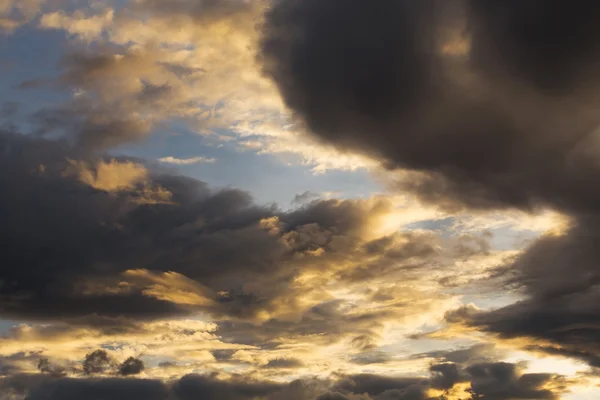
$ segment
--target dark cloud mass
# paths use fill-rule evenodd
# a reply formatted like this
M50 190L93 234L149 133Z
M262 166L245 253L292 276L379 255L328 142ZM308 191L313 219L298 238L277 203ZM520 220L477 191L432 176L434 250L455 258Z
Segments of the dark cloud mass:
M49 378L44 376L16 375L0 381L0 387L4 392L27 396L29 400L123 399L134 400L282 400L286 399L299 400L442 400L443 397L430 397L428 391L432 388L440 389L439 380L444 373L453 383L468 382L472 385L472 399L512 400L519 399L557 399L561 391L560 387L561 377L547 374L520 374L516 365L504 363L488 363L470 366L464 370L453 364L452 373L448 367L440 368L433 367L434 374L431 379L404 378L369 375L356 375L343 377L336 381L298 380L286 384L254 380L238 376L223 380L211 375L187 375L178 380L167 382L146 379L116 378L95 379ZM560 389L543 389L552 382Z
M143 361L134 357L130 357L122 363L119 367L119 374L124 376L128 376L140 374L144 369L144 365Z
M592 207L598 198L596 190L588 195L584 183L595 179L598 172L578 147L600 122L594 110L598 104L597 77L582 70L591 66L584 61L600 57L600 49L586 34L597 28L598 4L582 0L574 3L529 1L484 2L474 1L385 1L367 4L362 1L349 1L342 6L334 1L281 0L276 2L268 14L263 37L264 70L277 83L286 102L311 131L325 140L376 156L392 168L401 166L425 174L412 176L406 185L429 201L452 200L478 207L530 207L539 202L567 207L574 205ZM551 81L559 85L568 69L571 90L564 96L545 95L536 82L538 71L553 75ZM503 64L492 59L489 52L520 70L538 68L535 72L499 74L489 69ZM464 53L455 54L462 45Z
M555 0L531 0L500 2L469 0L468 9L473 40L473 60L477 67L494 74L504 72L532 83L539 89L552 94L567 94L586 78L592 78L600 58L600 46L594 38L600 33L600 29L597 23L600 17L600 7L597 3L584 0L578 0L570 2Z
M105 350L97 350L93 352L88 354L87 354L83 363L83 369L84 373L88 375L105 373L112 367L114 366L115 362L108 354Z
M361 254L360 235L376 217L386 210L385 202L336 201L314 201L294 211L282 212L271 206L257 206L246 192L230 189L212 192L203 183L190 178L165 174L147 169L136 160L122 159L118 160L81 156L63 141L43 140L17 134L2 133L0 137L0 183L5 194L0 200L0 212L3 222L0 232L4 250L0 279L0 314L16 319L60 320L99 325L128 323L120 317L142 320L189 314L200 309L218 316L252 318L259 311L276 309L279 300L284 298L291 307L296 294L290 287L299 267L312 268L301 260L309 252L322 251L330 257L345 257L349 250ZM315 314L326 310L326 304L307 313L312 316L295 329L307 332L310 320L323 318ZM419 252L419 245L406 250L406 259ZM332 304L330 314L343 318Z
M595 39L600 32L600 3L592 1L532 0L480 1L358 1L278 0L269 11L263 31L262 52L265 73L276 82L286 102L301 123L320 139L377 157L390 169L404 168L398 179L398 188L416 193L421 199L446 207L531 209L541 205L557 209L572 218L573 226L562 235L542 237L510 267L511 282L524 289L526 300L493 312L473 312L458 318L462 322L512 338L525 336L551 344L534 348L547 353L574 357L596 365L600 355L598 322L598 249L600 206L598 150L598 97L600 46Z

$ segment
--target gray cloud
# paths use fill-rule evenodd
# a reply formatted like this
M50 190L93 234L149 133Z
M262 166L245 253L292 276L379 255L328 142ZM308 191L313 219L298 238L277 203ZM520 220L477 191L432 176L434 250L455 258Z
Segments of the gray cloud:
M130 357L122 363L119 367L119 374L123 376L128 376L140 374L144 369L144 365L143 361L134 357Z
M463 366L492 361L499 358L500 353L493 344L478 344L470 347L453 350L443 351L435 351L426 353L416 354L410 357L415 359L424 358L433 358L443 363L459 364Z
M228 379L222 379L214 375L188 375L174 381L166 382L155 380L124 378L79 378L52 378L42 375L29 375L19 374L0 380L0 387L7 393L19 394L33 400L107 399L125 399L189 400L202 398L208 400L281 400L285 399L306 400L438 400L427 395L429 388L449 389L459 382L471 383L473 398L487 398L495 400L511 400L516 398L555 399L566 389L562 377L549 374L521 374L515 364L489 362L470 366L465 369L455 364L432 365L430 378L391 377L368 374L344 376L331 380L297 380L287 384L255 380L247 377L235 375ZM553 389L547 388L550 383L554 384Z
M599 194L585 192L578 182L594 180L599 172L577 148L600 121L591 111L599 99L583 90L599 82L581 74L574 75L570 95L549 97L537 90L531 74L488 77L487 58L482 49L501 52L500 57L514 63L536 65L545 72L560 75L562 68L542 68L551 56L554 63L571 63L573 71L585 66L580 54L600 55L585 33L598 27L593 17L600 9L596 4L580 2L567 6L562 2L552 1L548 13L535 13L537 1L510 1L497 5L482 5L476 1L387 1L375 4L353 1L342 7L335 2L282 0L275 3L267 18L263 38L264 69L279 86L284 99L313 133L328 141L376 156L391 168L402 167L421 172L402 183L426 199L437 202L457 202L475 207L531 207L540 202L563 206L567 203L591 206ZM439 40L468 40L459 36L464 25L473 50L458 57L443 50L454 43ZM486 45L488 39L502 42L506 47ZM535 25L523 23L529 16L540 19ZM570 20L562 19L564 8L569 10ZM564 24L575 24L579 29L570 30ZM569 44L554 37L568 37ZM547 39L543 47L538 42Z
M275 359L271 359L265 366L265 368L284 368L282 369L291 368L300 368L304 365L301 360L293 358L277 358Z
M0 228L0 237L6 249L4 267L0 273L0 301L3 317L60 320L99 326L119 323L127 330L126 316L141 320L188 314L201 309L217 316L252 319L260 310L276 310L279 299L286 299L288 307L307 289L290 287L300 268L311 268L302 260L310 252L323 251L323 261L365 257L369 250L360 247L362 233L377 215L385 211L385 203L331 200L311 202L296 210L283 212L272 207L255 205L247 193L235 190L210 191L203 182L146 169L137 159L105 159L80 153L63 141L44 140L22 135L5 133L0 136L0 183L5 194L0 201L0 212L4 222ZM364 315L347 316L337 302L320 304L309 310L298 310L306 315L294 328L298 333L323 332L332 335L343 334L342 326L356 326L359 334L369 333L379 318L389 316L385 311ZM426 244L416 244L424 238L407 236L408 241L394 258L398 262L413 257L426 258L430 253ZM287 328L288 323L269 320L264 332ZM394 246L390 243L386 247L391 255Z
M582 79L598 79L592 66L600 60L600 48L596 42L589 39L600 33L597 22L600 17L600 7L596 4L583 1L567 2L556 0L547 1L539 0L513 1L509 5L497 3L467 0L473 40L473 63L479 68L492 74L509 74L530 83L543 92L555 95L568 95L571 91L576 90ZM532 26L533 19L537 23Z
M559 399L558 394L549 389L544 389L544 384L548 383L558 378L549 374L527 374L519 376L517 372L517 368L514 364L504 363L490 363L488 364L478 364L467 368L467 372L471 379L472 390L474 394L485 399L496 400L503 400L519 398L528 399Z
M49 380L34 388L27 394L27 398L31 400L74 400L78 399L101 400L108 398L118 400L166 400L168 397L168 388L161 381L151 380L125 379L110 379L71 379Z
M181 18L183 16L194 18L199 23L205 24L228 19L240 19L249 18L257 9L262 1L213 0L203 0L199 1L187 0L175 0L168 4L158 0L143 0L136 3L133 8L136 12L147 13L162 18L177 17Z
M523 255L511 267L510 282L518 285L527 295L526 299L517 303L494 311L488 312L465 308L447 315L446 319L452 323L462 323L499 334L505 338L530 337L533 341L526 349L559 356L570 357L582 360L593 366L600 366L600 348L598 344L599 330L595 323L600 317L600 311L597 306L599 297L596 289L598 278L596 265L600 257L596 244L599 230L597 216L586 216L576 220L575 224L565 235L542 237ZM540 339L552 345L536 345L535 341Z
M469 207L490 209L551 207L571 216L574 225L564 235L542 237L507 269L512 277L510 283L522 288L526 300L499 310L462 316L473 326L508 337L524 336L552 342L548 352L572 356L596 364L599 354L597 264L600 259L595 242L599 234L600 194L595 183L600 177L597 160L598 97L600 46L592 38L599 34L600 5L594 2L576 1L509 0L500 2L464 1L349 1L342 6L334 1L279 0L269 12L263 29L262 56L265 73L276 82L284 99L302 125L322 140L374 156L390 169L405 168L396 181L397 188L415 193L423 200L449 208Z

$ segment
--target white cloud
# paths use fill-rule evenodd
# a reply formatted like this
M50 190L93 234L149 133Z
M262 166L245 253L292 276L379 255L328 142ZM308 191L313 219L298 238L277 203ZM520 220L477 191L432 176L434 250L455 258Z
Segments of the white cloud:
M170 156L161 158L157 161L164 163L178 165L189 165L201 163L212 163L216 162L216 158L203 157L199 157L187 158L183 159Z

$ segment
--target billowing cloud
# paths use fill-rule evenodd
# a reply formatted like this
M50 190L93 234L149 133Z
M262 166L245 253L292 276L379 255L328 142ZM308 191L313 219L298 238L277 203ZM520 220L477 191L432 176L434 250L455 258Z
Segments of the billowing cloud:
M341 6L335 2L282 0L274 3L266 18L262 45L265 72L274 79L288 105L302 122L318 137L336 145L369 154L383 160L391 168L404 168L412 171L400 182L426 200L442 203L455 201L475 207L532 207L539 203L565 207L576 204L581 207L591 207L598 196L583 183L595 180L597 169L587 146L592 146L595 129L600 122L595 112L599 99L590 88L596 87L598 80L582 71L600 56L586 32L597 28L594 17L600 9L594 4L582 3L567 6L564 2L544 3L545 13L535 11L540 3L512 1L492 6L482 5L477 1L390 1L369 5L357 0ZM524 69L523 63L540 66L570 64L571 89L568 94L547 96L535 83L532 74L490 74L490 68L500 63L484 62L496 50L499 57ZM443 51L447 41L457 35L472 42L467 54L458 57ZM544 71L559 80L562 68L547 67ZM449 31L459 31L454 35L440 34ZM574 24L578 29L570 29L564 24ZM525 21L537 20L533 26Z
M81 159L63 142L40 140L17 135L3 134L1 164L6 166L0 180L7 193L0 208L6 216L1 235L7 246L7 266L0 275L2 315L9 318L68 322L94 328L115 325L127 329L133 322L205 313L220 320L218 333L238 343L248 344L311 340L326 346L348 338L359 351L374 349L387 322L442 314L455 303L452 294L429 296L432 287L444 287L444 275L458 276L459 260L467 250L470 257L496 257L484 244L465 237L453 241L422 233L378 233L379 228L395 211L394 204L384 197L365 200L316 200L290 212L254 204L247 193L231 189L213 192L199 181L152 171L133 159ZM419 273L441 264L449 268L432 281ZM294 333L284 340L281 332ZM288 359L292 354L273 354Z
M449 208L493 209L550 207L570 216L571 227L542 237L506 268L510 284L522 289L523 301L498 310L467 313L468 325L509 338L530 338L530 348L582 359L596 366L599 351L596 345L599 335L594 322L597 318L596 266L600 259L593 243L598 234L599 194L594 185L600 175L600 167L597 161L598 97L596 93L600 82L596 67L600 57L600 49L592 37L597 33L600 8L597 3L553 1L422 1L347 2L279 0L268 12L263 32L262 53L265 73L276 82L284 99L299 120L319 139L382 159L389 169L397 170L396 187L416 193L422 200Z
M162 382L157 380L122 378L97 379L43 378L27 375L18 375L0 382L4 390L25 394L30 398L43 400L100 399L108 397L116 399L150 399L165 400L169 399L184 400L192 399L255 400L261 399L274 400L292 399L301 400L435 400L453 392L437 390L439 379L446 371L434 365L431 377L415 378L368 375L352 375L330 380L297 380L287 384L257 380L247 377L234 375L226 379L212 375L188 375L170 382ZM472 366L456 375L451 384L458 386L462 382L470 383L471 387L465 394L477 398L488 398L496 400L529 399L557 399L563 391L560 376L537 374L519 374L517 365L502 363L491 363Z

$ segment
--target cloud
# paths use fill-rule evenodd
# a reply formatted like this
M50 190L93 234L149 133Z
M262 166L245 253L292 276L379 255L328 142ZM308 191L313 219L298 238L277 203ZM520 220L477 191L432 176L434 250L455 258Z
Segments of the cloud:
M145 369L144 364L142 360L132 357L130 357L122 363L119 367L119 374L125 376L136 375L141 373Z
M101 35L106 27L112 22L115 12L111 9L106 9L103 14L87 17L81 13L71 16L67 15L61 11L52 12L44 14L40 20L40 26L47 29L64 29L72 35L76 35L81 38L90 40Z
M516 284L527 295L524 300L497 310L485 311L474 309L457 312L447 317L449 322L461 324L499 335L506 339L528 338L521 346L527 349L539 352L582 360L593 366L598 366L600 353L597 345L598 331L594 322L598 316L595 266L599 257L594 242L598 229L596 216L577 219L577 223L562 235L546 235L536 241L511 267L509 283Z
M265 366L265 368L298 368L304 366L304 365L301 360L291 358L285 359L287 358L278 358L270 360L269 361Z
M33 400L68 400L83 399L98 400L108 398L122 400L128 399L137 400L165 400L168 395L168 390L162 382L154 380L126 379L113 379L71 379L49 380L34 388L28 393L27 398Z
M397 229L414 218L403 204L383 195L361 200L314 200L288 211L255 204L247 193L232 189L212 191L202 182L152 169L140 160L92 155L65 140L53 140L7 132L0 135L0 183L5 190L0 206L4 221L0 234L8 250L6 267L0 274L1 317L32 323L13 327L0 341L0 356L12 357L21 352L37 355L35 360L20 361L17 371L36 372L40 358L48 358L48 379L62 367L67 377L81 376L83 362L89 354L90 374L119 378L119 369L131 356L145 364L139 377L169 380L187 373L210 373L238 369L261 379L290 380L309 372L324 377L336 371L360 371L365 364L358 354L378 353L394 332L411 333L423 324L437 320L459 304L456 295L444 291L444 277L467 277L460 260L467 256L482 263L476 269L481 275L494 268L490 260L498 257L480 237L444 238L432 232L404 232ZM397 224L387 225L400 214ZM396 356L390 363L403 361Z
M116 397L153 391L152 396L289 399L344 398L353 400L426 399L433 390L457 393L469 387L481 396L551 398L563 390L559 376L526 374L513 364L501 365L481 354L438 354L430 376L392 377L354 373L325 382L299 381L289 385L255 379L292 380L309 369L321 377L341 371L378 371L405 359L381 356L392 340L434 323L460 303L455 289L496 275L498 265L524 293L524 301L496 311L464 310L451 321L508 337L528 337L541 340L529 350L568 355L595 363L594 250L596 203L594 137L588 134L597 121L594 75L568 60L594 60L595 45L574 46L581 32L570 33L568 50L560 39L549 47L566 57L544 77L527 70L549 62L530 59L540 42L520 25L531 17L529 9L509 0L499 11L476 3L387 1L381 3L279 0L268 11L262 46L264 70L276 82L295 119L291 122L271 82L260 76L254 60L263 2L136 0L118 9L101 8L43 14L40 27L63 30L82 42L61 60L59 77L22 84L23 91L50 87L77 93L69 102L41 110L27 120L30 135L0 135L0 182L5 194L0 201L1 235L7 267L0 272L0 315L36 324L16 327L0 340L6 368L11 393L24 394L24 375L36 366L30 356L49 357L43 384L29 396ZM143 139L174 118L212 138L228 127L232 136L261 152L296 153L318 173L330 168L374 167L381 162L395 171L396 186L446 210L552 207L571 220L572 226L545 236L523 255L494 250L491 236L460 227L467 234L449 237L434 231L404 231L407 222L449 214L400 206L388 195L362 200L321 199L299 195L297 209L287 211L255 204L247 193L231 189L216 191L193 179L158 171L138 160L105 156L105 151ZM51 375L79 375L87 353L89 369L111 379L56 379ZM546 22L533 26L545 35L563 10L552 2ZM226 370L246 371L252 378L216 377L209 373ZM166 157L160 161L183 165L201 160ZM596 29L589 20L574 18L588 35ZM126 379L130 373L163 381ZM585 5L587 13L596 16L595 6ZM194 371L209 374L174 378ZM436 4L438 16L431 16L429 5ZM544 307L555 304L554 315ZM528 317L539 323L528 327Z
M363 156L338 151L331 146L325 146L305 135L302 128L292 123L274 84L262 75L256 59L259 32L256 28L260 25L269 2L260 0L246 1L199 1L179 0L166 6L163 2L152 0L131 0L117 6L111 2L101 2L89 7L79 3L74 9L49 10L41 16L38 27L42 29L58 29L66 32L70 40L70 51L59 66L62 72L61 77L37 77L19 86L30 89L54 88L74 93L73 103L44 110L51 120L75 106L82 123L86 123L88 133L78 138L72 138L88 149L104 149L141 140L170 121L177 120L190 130L204 135L213 143L221 142L262 154L279 154L298 163L311 166L316 174L333 169L353 170L374 167L378 163ZM53 133L72 136L73 126L55 126ZM120 125L128 125L129 130L120 129ZM47 132L47 127L39 126L40 131Z
M0 181L6 192L0 210L6 217L0 232L7 249L7 266L0 275L5 285L0 286L1 315L11 318L69 322L91 327L145 321L204 313L223 320L223 334L234 335L249 328L246 340L275 340L286 328L303 335L319 334L329 344L348 336L364 338L361 347L370 346L387 319L442 313L452 302L452 296L430 297L431 281L420 279L429 259L449 265L445 273L454 275L455 243L441 241L433 235L401 233L383 237L380 228L396 210L393 202L383 196L365 200L318 200L289 211L254 204L247 193L231 189L212 191L200 181L153 171L135 160L102 158L81 153L63 141L52 141L5 133L0 137L2 152L0 163L6 167ZM348 294L355 290L359 297L336 299L335 291ZM404 277L397 282L411 282L410 288L390 280L391 276ZM472 250L471 256L488 253L486 248ZM233 332L227 328L230 322L236 324ZM265 327L255 327L256 322L265 322ZM385 286L372 287L379 281ZM380 304L374 309L372 300Z
M146 181L148 177L148 172L145 167L139 164L131 162L119 162L114 159L107 161L101 160L97 162L95 166L90 168L85 162L79 162L74 160L70 160L70 165L64 172L64 174L77 176L81 182L93 188L109 192L131 189Z
M181 159L170 156L168 157L164 157L157 160L163 163L179 165L189 165L201 163L212 163L217 162L215 158L200 157L196 157Z
M561 207L575 204L590 208L598 195L584 193L585 182L594 181L598 170L584 147L592 143L594 130L600 121L593 111L599 99L585 90L599 83L592 74L573 74L572 90L566 95L548 96L536 86L531 75L491 74L482 51L505 51L498 56L510 62L539 57L538 65L568 63L577 72L600 56L583 32L597 28L592 18L600 9L594 4L565 5L554 1L545 14L535 13L535 2L508 1L497 7L480 5L477 1L429 2L393 1L369 5L357 0L342 7L332 2L284 0L276 2L267 15L263 30L262 49L265 73L276 82L284 99L300 121L316 136L339 147L365 153L383 161L391 169L407 169L406 179L399 179L399 185L434 203L456 203L481 208L518 207L528 209L541 203ZM450 28L461 30L463 25L473 44L469 54L458 58L440 51L448 35L438 34ZM567 46L563 40L550 40L543 51L536 41L562 33L579 46ZM578 26L577 34L563 26L563 8L569 12L569 22ZM520 22L527 20L529 13L540 22L532 28ZM491 37L506 46L478 44ZM543 68L548 73L561 74L559 69ZM574 52L564 59L561 52ZM366 24L377 28L362 29Z
M558 399L559 394L551 389L551 383L561 378L547 374L531 374L519 375L517 366L513 364L503 363L492 363L488 364L479 364L467 368L467 372L471 379L471 384L473 393L486 399L499 400L518 398Z
M103 350L97 350L93 352L88 354L87 354L83 363L83 370L85 374L89 375L96 374L100 374L104 373L115 365L115 361L111 359L107 352Z
M27 23L36 17L40 11L46 0L0 0L0 33L7 34L11 33L20 26Z
M367 375L351 375L329 380L297 380L286 384L257 380L236 374L227 378L212 375L199 375L193 374L168 382L147 379L115 378L96 379L86 378L81 379L63 378L56 379L32 375L17 375L7 380L0 381L0 387L13 393L23 394L34 400L100 399L108 397L116 399L169 399L182 400L202 398L209 400L256 400L260 399L273 400L293 399L298 400L424 400L442 398L444 392L437 392L432 385L443 374L434 369L432 378L410 378ZM456 387L463 380L471 385L471 391L465 394L498 400L509 400L517 398L557 399L563 391L560 376L540 374L521 374L515 364L491 363L468 367L457 380Z
M280 0L269 10L263 30L262 45L263 69L273 79L297 120L318 138L339 148L353 150L382 160L387 169L395 171L395 189L415 193L421 200L451 210L554 209L571 221L560 232L549 232L507 265L507 283L519 288L524 300L497 310L485 311L472 310L454 321L506 338L525 338L530 348L582 359L593 365L597 364L599 332L594 323L598 316L597 267L600 257L593 242L600 232L598 223L600 194L595 188L600 172L597 160L598 119L598 76L596 66L600 58L600 47L590 38L597 34L600 9L598 3L550 1L505 1L492 4L475 0L459 1L385 1L372 4L354 0L341 6L331 1Z
M475 0L470 0L468 6L469 15L472 25L471 34L473 59L475 66L493 74L509 74L530 83L541 91L552 94L566 95L587 79L595 79L592 65L599 59L600 47L588 38L595 35L599 28L595 23L600 15L600 7L594 4L576 3L569 5L559 1L542 2L542 1L513 2L508 6L481 3ZM538 25L532 29L528 23L532 19L537 19ZM544 13L540 16L539 11L540 6L544 6Z

